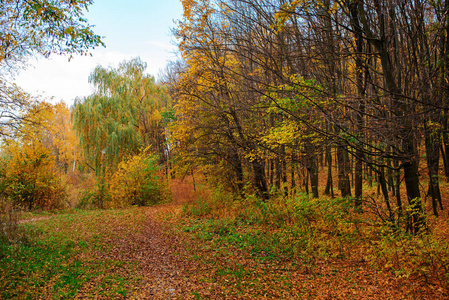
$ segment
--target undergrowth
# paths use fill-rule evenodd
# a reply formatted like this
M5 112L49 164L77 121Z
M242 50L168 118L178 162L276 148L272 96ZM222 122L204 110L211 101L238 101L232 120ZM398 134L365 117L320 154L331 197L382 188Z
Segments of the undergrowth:
M241 199L217 190L209 197L199 198L185 205L181 213L182 230L192 235L201 242L202 247L215 252L219 255L227 255L222 250L232 248L247 255L253 260L260 263L287 265L311 273L320 261L338 261L342 263L361 264L380 272L384 272L400 278L413 278L447 288L449 280L449 246L447 232L439 226L418 236L405 233L379 221L371 214L354 212L352 199L337 198L333 199L325 198L315 199L304 194L298 194L290 198L277 197L267 201L262 201L253 196ZM234 269L233 277L235 282L239 282L239 263L226 267ZM219 267L219 274L231 273Z

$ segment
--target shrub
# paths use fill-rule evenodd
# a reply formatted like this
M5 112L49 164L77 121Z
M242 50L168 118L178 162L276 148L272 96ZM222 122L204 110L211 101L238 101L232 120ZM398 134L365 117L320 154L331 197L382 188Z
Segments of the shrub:
M117 170L108 181L109 194L111 198L109 202L111 207L124 207L132 205L144 206L156 204L168 200L169 196L169 188L162 178L158 177L158 168L155 157L147 154L143 151L142 153L120 163Z
M61 179L56 169L54 159L50 154L50 150L37 146L35 147L27 147L23 149L17 149L13 151L7 156L1 159L0 164L0 187L4 196L10 199L14 205L29 209L38 208L47 208L51 209L60 207L67 196L65 184Z
M77 205L78 208L85 209L101 208L105 208L105 204L107 204L111 199L109 192L107 188L107 184L102 180L97 179L97 183L92 187L86 189L81 192L79 196L80 196L79 202Z

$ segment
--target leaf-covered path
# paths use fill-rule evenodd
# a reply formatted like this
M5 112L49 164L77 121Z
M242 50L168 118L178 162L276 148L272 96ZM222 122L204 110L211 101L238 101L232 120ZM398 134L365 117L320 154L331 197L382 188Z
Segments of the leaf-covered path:
M111 258L123 261L138 262L137 273L142 280L134 287L134 291L128 297L140 299L185 299L191 297L193 291L207 288L203 283L199 284L195 278L195 274L186 271L185 266L189 264L185 259L185 255L180 254L185 251L178 236L165 234L162 230L160 225L155 221L155 215L163 211L175 209L177 204L161 206L146 209L146 221L143 225L142 231L123 236L121 240L113 241L109 241L115 245L109 254Z
M126 262L123 266L111 269L110 272L115 274L120 273L122 277L135 282L133 286L129 287L124 298L129 299L184 299L195 298L196 294L207 295L210 288L206 282L198 282L194 266L190 264L190 257L178 234L164 233L161 224L157 220L165 215L179 212L182 206L182 202L186 200L185 195L175 193L175 201L171 203L152 207L145 207L134 210L136 214L109 221L105 224L97 224L114 233L107 237L106 244L112 245L109 251L99 251L95 253L95 260L108 261L117 261ZM100 294L93 292L107 274L94 278L84 286L83 290L77 295L77 299L93 298L105 298ZM131 269L126 265L133 265Z
M175 203L135 210L135 215L127 216L128 220L110 221L107 225L114 233L107 242L112 248L95 259L124 261L134 265L134 269L118 268L110 272L123 273L123 277L133 278L134 283L127 291L125 299L314 299L444 299L447 295L443 289L413 278L401 278L385 272L379 272L370 267L366 261L354 259L335 259L317 260L312 265L305 263L306 267L299 265L293 265L289 262L271 262L256 260L254 256L230 245L217 245L208 241L201 241L188 238L187 234L181 234L175 230L167 230L167 221L182 210L182 202L187 201L186 196L174 193ZM87 284L77 298L92 298L92 291L101 279L97 277ZM132 224L133 229L127 228L125 224Z

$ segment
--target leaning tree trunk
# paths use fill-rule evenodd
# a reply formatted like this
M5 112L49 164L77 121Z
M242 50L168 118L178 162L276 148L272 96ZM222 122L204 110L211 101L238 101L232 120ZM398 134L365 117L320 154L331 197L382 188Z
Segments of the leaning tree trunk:
M390 51L392 46L388 42L385 26L386 22L385 17L385 12L379 0L374 0L375 8L377 12L379 27L379 37L371 39L378 52L383 74L386 89L390 95L391 99L391 110L394 116L398 118L398 146L402 148L402 159L404 171L404 177L409 205L412 211L410 218L411 225L410 230L417 234L424 226L423 210L420 196L418 164L419 164L419 154L417 150L417 141L416 130L413 118L414 109L413 105L407 97L404 97L402 90L397 83L397 79L392 62L396 61L390 56L395 54ZM393 27L390 32L396 32ZM393 21L389 26L394 26ZM395 13L391 9L389 13ZM369 31L368 35L373 35Z

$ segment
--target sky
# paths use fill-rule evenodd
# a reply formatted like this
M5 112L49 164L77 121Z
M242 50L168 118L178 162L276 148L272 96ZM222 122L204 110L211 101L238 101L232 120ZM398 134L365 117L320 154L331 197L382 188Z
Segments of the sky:
M94 25L94 32L103 37L106 48L100 47L91 51L92 57L77 56L68 62L68 56L52 55L48 58L33 58L29 60L29 66L14 77L16 84L32 95L41 95L50 102L55 103L62 100L70 106L76 97L83 97L92 94L92 87L88 82L89 75L98 64L104 67L117 67L120 62L139 56L147 65L147 72L157 78L158 73L165 68L168 61L176 59L176 48L171 30L175 25L174 20L180 19L182 15L182 6L180 0L94 0L94 4L89 6L89 10L85 15L91 25Z

